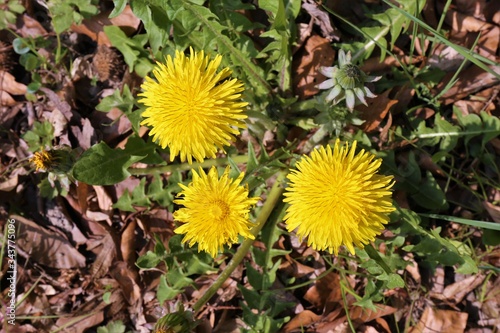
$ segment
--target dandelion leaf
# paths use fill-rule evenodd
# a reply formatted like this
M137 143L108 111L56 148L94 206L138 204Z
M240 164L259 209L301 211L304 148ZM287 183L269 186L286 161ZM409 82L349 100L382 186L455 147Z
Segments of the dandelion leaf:
M138 156L130 155L123 150L119 149L111 149L106 143L102 142L84 152L75 164L73 168L73 175L76 180L92 185L112 185L124 180L131 175L127 169L130 165L144 158L146 156Z

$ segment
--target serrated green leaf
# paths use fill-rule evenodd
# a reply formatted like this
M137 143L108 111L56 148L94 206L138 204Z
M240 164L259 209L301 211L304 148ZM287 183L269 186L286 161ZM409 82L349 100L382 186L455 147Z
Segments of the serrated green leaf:
M165 274L166 278L169 285L176 289L181 289L193 284L193 280L189 278L179 269L171 269Z
M122 13L126 6L128 2L128 0L113 0L114 7L112 11L109 15L108 18L110 18L110 19L118 16Z
M142 49L142 45L137 45L132 39L128 38L126 34L117 26L108 25L103 27L104 32L111 42L111 44L119 50L124 56L124 60L129 67L131 72L133 71L135 64L138 60L140 53L140 51L136 48L141 47Z
M90 2L92 0L52 0L48 2L48 6L52 19L52 24L56 33L60 34L69 29L72 23L80 24L84 18L88 18L98 13L98 8Z
M405 287L405 283L401 276L397 274L393 273L388 275L387 284L387 288L390 289L399 288L403 288Z
M117 108L123 112L128 113L132 111L134 104L135 100L127 84L125 84L121 93L119 89L115 90L112 95L106 97L102 99L98 105L96 106L96 110L104 112L109 112L112 108Z
M475 261L469 256L464 256L462 257L464 261L455 271L456 273L461 274L467 275L472 274L477 274L479 270Z
M151 269L157 267L157 266L164 258L164 257L155 253L151 251L148 251L147 253L141 256L137 259L136 266L140 268L141 269Z
M436 133L441 135L440 146L440 150L449 152L457 145L458 139L458 135L460 132L460 128L457 126L455 126L438 116L435 119L435 133Z
M137 136L130 136L125 146L124 153L131 155L138 156L145 156L145 158L140 162L148 164L160 164L165 162L161 156L155 150L159 147L151 141L146 142L141 138Z
M261 290L266 288L263 288L263 284L265 279L263 273L255 269L251 264L247 262L246 264L245 262L246 272L248 279L249 284L256 290Z
M169 181L166 187L164 187L163 182L159 175L155 175L153 179L148 188L148 195L150 199L159 203L163 207L167 207L170 211L173 207L173 201L176 193L177 193L182 189L178 186L178 182L173 177L169 177ZM172 175L181 173L177 171Z
M490 115L483 111L480 114L480 115L485 127L483 133L482 146L483 146L488 142L494 138L500 136L500 120L498 116Z
M235 179L238 177L241 172L236 162L230 157L228 157L228 163L230 167L230 171L229 176L230 178Z
M139 185L135 186L131 194L126 190L116 203L113 206L113 208L117 208L121 210L134 212L136 211L133 206L149 207L151 204L148 197L145 193L145 188L146 178L142 178Z
M132 205L132 199L128 190L126 189L115 204L112 205L113 208L115 208L119 209L123 211L135 212L136 211L134 207Z
M119 320L117 321L110 322L104 327L102 326L97 328L97 333L124 333L126 329L126 326L122 323L123 322Z
M190 260L186 262L185 267L187 268L186 273L187 276L196 275L206 274L210 272L215 273L218 271L209 264L214 260L207 253L203 252L202 253L198 253L192 256Z
M146 195L145 192L145 188L146 178L142 178L139 185L135 187L132 193L132 196L133 204L137 206L148 207L152 204L151 203L149 199Z
M258 164L258 162L257 158L255 154L255 151L253 147L253 145L249 140L248 145L248 159L246 167L246 172L247 174L251 174L256 168Z
M52 147L52 141L54 138L54 128L50 122L46 121L40 122L36 121L33 125L32 130L28 131L23 135L23 139L27 142L30 151L34 152L40 150L40 148L46 149L48 147Z
M160 304L163 304L166 300L170 300L174 298L179 294L183 292L182 289L176 289L171 287L167 284L167 280L164 274L163 276L160 276L160 280L157 291L157 298Z
M238 288L241 292L245 300L249 307L255 309L259 309L260 305L260 295L257 291L248 289L243 286L239 285L238 284Z
M55 186L53 187L50 183L47 178L45 178L41 180L41 181L38 185L39 190L40 192L40 196L43 198L52 199L58 196L59 195L59 191L57 187Z
M112 149L103 142L101 142L84 152L75 164L73 168L73 176L78 180L91 185L112 185L124 180L131 175L127 169L130 165L144 158L146 156L130 156L120 149Z
M418 192L410 196L421 206L428 209L441 209L447 207L447 202L446 197L443 191L438 184L435 179L431 172L427 171L423 182L419 184L418 188Z
M131 1L131 7L135 15L143 22L153 54L155 54L166 45L168 41L171 22L163 7L165 7L163 1L150 1L146 2L142 1Z

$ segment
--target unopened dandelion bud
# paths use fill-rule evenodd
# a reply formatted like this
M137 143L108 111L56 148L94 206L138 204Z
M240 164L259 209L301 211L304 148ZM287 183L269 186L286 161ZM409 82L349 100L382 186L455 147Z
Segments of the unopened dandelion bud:
M332 102L334 105L345 99L347 107L352 111L356 103L356 99L365 105L367 105L365 98L372 98L377 97L368 88L363 85L367 82L373 82L377 81L382 77L375 77L366 75L359 67L351 63L351 56L350 51L346 54L343 50L339 50L339 66L325 67L320 68L320 72L324 75L329 78L318 85L318 89L330 89L330 91L325 98L326 102Z

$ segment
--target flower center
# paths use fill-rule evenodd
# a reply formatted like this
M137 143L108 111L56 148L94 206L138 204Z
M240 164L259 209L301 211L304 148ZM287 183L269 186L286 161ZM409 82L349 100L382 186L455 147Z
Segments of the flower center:
M218 221L225 221L228 216L229 216L230 210L229 205L223 201L221 200L216 200L211 203L209 210L209 213L213 220Z
M346 72L347 76L351 77L352 78L358 78L361 76L361 72L357 66L350 64L346 64L343 68Z
M360 69L356 66L351 64L346 64L340 68L337 75L337 79L342 88L347 89L352 89L364 83L363 74Z
M359 210L360 206L359 201L364 199L358 195L359 191L359 184L349 179L341 178L334 184L332 184L328 190L327 197L329 202L330 212L333 216L337 216L342 215L347 213L351 213L355 210Z

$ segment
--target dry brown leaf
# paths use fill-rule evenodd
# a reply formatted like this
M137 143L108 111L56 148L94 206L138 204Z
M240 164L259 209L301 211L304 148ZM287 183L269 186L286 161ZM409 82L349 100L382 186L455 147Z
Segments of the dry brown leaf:
M444 310L434 309L428 306L424 311L424 312L418 324L409 331L411 333L434 333L438 332L447 333L457 333L464 332L467 322L468 314L463 312L459 312L448 310Z
M412 264L408 264L405 269L415 281L419 284L421 283L421 275L419 269L418 264L413 257L413 253L407 253L409 254L405 255L404 259L406 262L410 262Z
M15 95L22 95L26 94L27 90L27 86L23 84L16 81L14 76L8 72L2 71L0 69L0 91L4 91L10 94Z
M479 54L494 61L497 61L496 56L499 47L500 39L500 29L498 26L494 26L489 30L481 33L481 36L478 42L477 49Z
M444 285L445 273L443 267L437 267L435 271L435 274L431 277L432 285L431 293L437 294L441 294L444 290Z
M81 215L86 216L86 212L88 208L87 198L89 190L89 185L85 183L81 182L78 182L78 184L76 188L78 203L78 205L74 205L74 200L70 200L70 205L80 213Z
M356 110L360 112L361 119L366 120L361 126L363 131L368 133L373 131L377 129L388 113L392 106L398 102L397 100L393 100L388 97L391 91L390 88L383 93L377 96L376 98L368 100L368 106L360 105L356 107Z
M112 263L115 258L116 254L116 245L111 234L107 234L101 241L101 246L97 247L97 255L95 260L92 265L91 271L94 279L99 278L107 274ZM96 246L95 242L92 246ZM88 249L91 250L91 248Z
M55 227L65 233L76 246L83 244L88 240L72 220L68 218L69 215L65 208L63 203L57 204L52 201L47 201L45 204L45 216L51 225Z
M112 199L106 191L106 189L102 186L93 186L94 189L96 193L96 196L98 204L100 210L108 214L111 214L113 209L112 207L113 203Z
M496 205L493 205L492 203L485 201L482 202L483 206L487 211L494 222L500 223L500 206Z
M91 122L94 124L101 124L101 127L96 126L102 134L102 140L106 142L111 142L130 130L132 127L130 120L126 117L123 116L123 112L117 108L113 108L108 112L94 112L91 116ZM121 146L124 147L124 143L120 143Z
M376 57L372 57L364 62L360 69L366 73L386 71L390 71L391 67L400 67L401 62L406 65L410 64L414 64L422 62L423 58L422 56L411 57L404 55L396 57L392 56L386 56L382 62L380 62L380 58Z
M303 298L312 304L319 309L323 309L327 304L334 303L342 301L341 289L340 284L340 278L338 274L332 272L327 274L327 275L316 281L316 283L308 290Z
M138 304L142 297L141 289L137 283L138 277L137 273L128 266L126 262L120 261L114 264L114 266L110 272L111 276L118 282L122 290L128 304L133 306Z
M90 328L98 325L104 321L104 314L102 310L98 310L79 316L70 317L64 316L58 319L54 328L52 329L55 331L61 331L60 327L65 329L61 330L66 333L80 333L85 331Z
M498 1L490 1L486 6L485 10L486 16L486 20L489 22L495 23L496 25L500 25L500 2Z
M295 329L299 329L305 327L306 327L320 320L321 316L314 313L314 312L307 310L305 310L299 313L288 322L283 329L282 332L286 333L294 331Z
M454 304L459 304L466 295L472 291L478 286L484 282L485 276L478 274L477 275L473 275L445 287L442 293L431 292L430 296L437 299L445 300Z
M80 120L81 116L76 112L72 112L72 108L67 101L61 99L61 97L57 95L54 91L44 87L41 87L39 90L45 94L53 105L53 107L58 109L64 116L68 121L71 121L73 117L76 120Z
M25 15L22 16L22 24L21 28L17 30L17 34L18 33L23 37L35 37L43 36L47 35L47 31L43 27L37 20L25 14Z
M315 271L315 269L309 266L303 264L288 255L286 255L286 261L281 264L279 270L288 276L294 277L297 278L302 278L309 275L313 274Z
M66 269L77 267L85 267L86 258L81 254L70 244L68 240L57 234L40 226L29 220L21 216L13 215L12 218L17 222L19 234L18 243L19 248L29 255L29 259L34 261L40 264L55 268Z
M92 143L91 145L92 139L95 135L95 130L91 123L89 119L85 118L86 119L82 119L82 127L81 132L77 126L78 130L79 131L73 131L73 134L76 136L79 143L79 147L80 147L85 150L89 149L92 145Z
M327 38L330 42L334 41L338 41L340 38L340 34L338 30L334 26L330 20L329 14L325 11L322 8L316 1L312 0L307 0L302 2L302 7L311 17L314 23L319 26L323 37Z
M378 325L382 327L385 331L386 332L390 333L391 332L391 328L389 326L388 322L383 318L376 318L375 321ZM380 331L376 331L374 332L378 332Z
M6 181L2 182L0 182L0 191L9 192L15 188L18 184L18 176L16 175L10 175L8 179Z
M485 295L484 301L481 305L481 310L487 317L492 318L500 318L500 277L497 276L497 278L488 284L488 290Z
M19 176L22 176L28 174L28 171L24 168L16 168L10 173L8 178L3 182L0 182L0 191L9 192L18 186L18 182ZM5 147L0 147L0 152L1 150L4 155L7 155L6 151L1 149Z
M478 32L484 30L491 29L493 26L490 24L481 20L475 18L450 9L446 14L446 22L453 27L451 28L458 32Z
M428 59L428 63L431 67L440 69L446 72L454 72L460 67L464 60L464 56L458 52L455 48L441 44L435 48L433 53Z
M121 237L120 247L123 260L131 267L135 266L136 257L135 244L135 231L137 224L136 220L131 220L133 221L129 222L123 231Z
M293 78L294 93L299 96L299 99L305 99L318 93L319 89L315 86L326 79L319 71L319 67L324 66L332 66L334 60L335 52L332 48L328 39L322 37L317 35L312 35L306 42L303 49L300 50L295 56L293 63L293 71L295 74Z
M315 332L322 333L329 333L334 332L343 333L347 333L351 332L348 326L347 320L347 316L341 314L345 313L343 308L340 305L339 307L322 318L320 323L318 323Z
M461 110L462 113L466 115L469 114L474 113L478 114L483 110L492 112L492 108L496 107L491 103L488 105L490 106L485 109L484 108L484 102L482 101L481 101L460 100L453 103L453 106Z
M18 102L13 99L11 95L4 91L1 91L0 89L0 106L12 106L18 103Z
M100 45L112 46L107 36L103 30L103 26L119 26L129 36L136 32L141 22L133 13L129 5L128 4L119 16L110 19L109 16L110 12L102 12L88 19L84 19L81 25L72 24L71 30L78 33L85 34Z
M484 15L486 7L486 0L476 0L472 1L468 0L454 0L453 3L458 11L467 15L469 15L477 18L484 19Z
M474 93L499 83L500 79L476 66L473 65L462 72L457 83L440 98L440 102L446 105L453 103L458 100L465 98ZM434 94L440 93L455 73L448 73L432 92ZM489 66L495 73L500 74L500 66Z
M357 332L362 333L379 333L381 332L371 326L368 326L364 325L359 329L358 328Z
M408 106L415 95L415 89L408 84L404 84L404 85L397 87L392 88L393 99L398 101L398 103L392 107L391 112L394 115L398 114L402 112L406 112L408 110Z
M349 315L352 320L360 321L360 323L366 323L378 318L391 314L396 313L397 309L386 305L380 304L374 304L378 310L374 311L357 306L353 306L349 311Z

